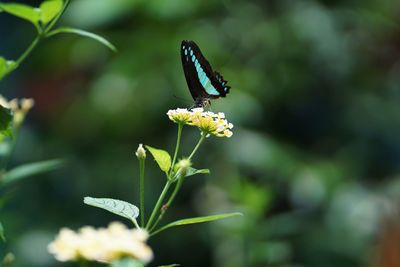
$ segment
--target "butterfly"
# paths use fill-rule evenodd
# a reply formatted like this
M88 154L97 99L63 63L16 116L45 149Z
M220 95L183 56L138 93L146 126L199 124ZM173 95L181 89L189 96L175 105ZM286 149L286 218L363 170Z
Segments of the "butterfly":
M195 102L194 107L204 107L210 105L210 99L216 99L220 97L225 97L229 92L231 86L227 86L227 82L220 73L213 71L213 70L210 64L200 51L200 49L194 41L187 40L183 40L181 44L181 57L184 74L191 94Z

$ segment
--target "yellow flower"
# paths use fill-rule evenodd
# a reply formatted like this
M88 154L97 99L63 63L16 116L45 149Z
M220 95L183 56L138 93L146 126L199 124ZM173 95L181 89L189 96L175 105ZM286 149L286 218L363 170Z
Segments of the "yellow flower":
M177 109L168 111L167 114L172 121L176 123L186 124L186 123L190 122L192 116L192 112L186 109L179 108Z
M95 229L87 226L82 228L77 232L64 228L60 232L54 241L48 245L48 249L50 253L54 254L55 258L60 261L74 261L80 259L84 259L89 261L110 262L125 257L130 257L139 260L144 263L149 262L153 257L152 251L145 243L148 237L148 232L138 229L129 229L123 224L117 222L113 222L106 228Z
M233 124L228 122L225 118L225 114L221 112L217 113L206 111L202 108L195 108L191 110L183 109L178 108L178 109L168 111L167 114L172 121L197 127L201 130L203 134L207 135L214 135L218 137L231 137L233 133L232 132Z

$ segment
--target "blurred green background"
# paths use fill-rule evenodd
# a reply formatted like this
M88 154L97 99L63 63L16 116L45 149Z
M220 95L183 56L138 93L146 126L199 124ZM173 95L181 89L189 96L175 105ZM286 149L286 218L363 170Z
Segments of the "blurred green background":
M105 37L118 47L118 53L113 53L99 43L74 36L58 36L42 43L17 71L0 83L0 92L7 97L33 97L36 103L25 124L11 165L53 158L64 158L68 162L65 168L21 182L8 191L6 204L1 214L8 241L2 250L14 252L16 259L14 266L73 266L56 262L45 248L61 226L76 229L84 225L104 226L120 218L82 204L83 196L112 197L138 203L137 185L138 165L134 153L140 142L172 151L177 129L164 114L171 108L191 106L192 102L181 67L179 48L182 39L195 40L215 69L221 72L232 88L227 98L214 101L211 110L224 112L235 126L233 138L227 139L209 138L195 158L195 166L211 168L211 175L193 177L185 182L183 189L164 222L180 218L241 210L245 216L208 224L188 226L167 231L149 240L156 256L151 266L174 263L184 266L241 267L248 266L325 267L376 266L382 222L398 210L400 189L400 2L392 0L319 0L296 1L284 0L253 1L239 0L212 1L190 0L73 0L60 23L92 31ZM34 37L34 28L28 23L0 13L0 55L13 59L20 55ZM147 204L154 203L165 179L149 157L146 172ZM195 128L184 131L183 151L188 154L199 136ZM38 6L41 1L25 1Z

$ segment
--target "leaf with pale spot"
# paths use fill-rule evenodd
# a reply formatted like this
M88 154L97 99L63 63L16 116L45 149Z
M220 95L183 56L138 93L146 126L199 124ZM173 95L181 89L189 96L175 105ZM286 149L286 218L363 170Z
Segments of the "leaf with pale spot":
M17 67L17 63L15 61L9 60L4 59L6 58L0 57L0 80L2 80L6 75L12 71Z

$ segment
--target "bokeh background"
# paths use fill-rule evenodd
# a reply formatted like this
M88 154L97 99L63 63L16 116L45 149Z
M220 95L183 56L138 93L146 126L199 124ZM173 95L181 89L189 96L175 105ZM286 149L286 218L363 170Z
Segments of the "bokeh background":
M8 240L2 247L3 252L12 251L16 257L15 266L74 266L55 262L45 248L61 226L76 229L84 225L104 226L119 218L101 210L82 205L83 196L118 198L137 203L137 187L138 165L134 153L140 142L172 151L177 129L165 116L168 109L191 106L192 102L181 67L179 49L181 39L191 39L196 41L215 69L221 72L232 87L229 97L212 102L212 111L223 111L235 126L233 138L227 139L209 138L195 158L195 166L210 168L212 174L192 177L185 182L182 192L165 220L233 211L243 211L244 217L206 224L188 226L167 231L149 240L156 256L151 266L178 263L183 266L242 267L274 266L301 267L399 266L400 238L397 221L400 190L400 2L392 0L319 0L217 1L183 0L73 0L60 24L77 27L100 34L117 46L118 52L114 53L96 42L70 35L58 36L42 43L17 71L0 83L1 94L7 97L33 97L37 103L25 123L11 165L53 158L67 159L67 166L57 171L25 180L10 189L1 216ZM18 57L35 36L31 24L0 13L0 55L12 59ZM153 203L160 192L164 177L149 157L146 172L147 205ZM194 128L184 132L183 151L188 154L199 136ZM41 1L24 1L38 6Z

